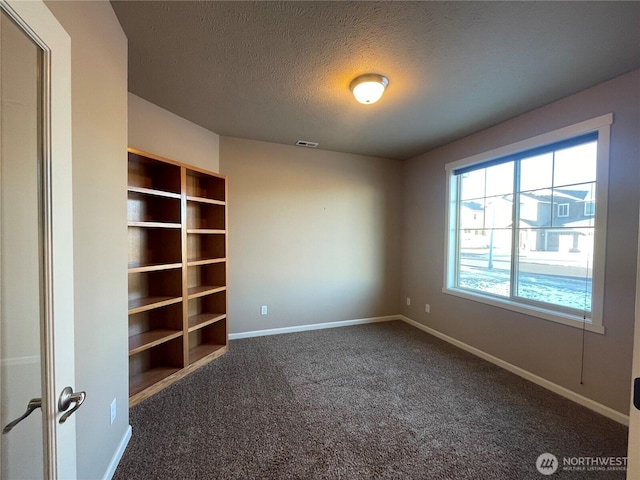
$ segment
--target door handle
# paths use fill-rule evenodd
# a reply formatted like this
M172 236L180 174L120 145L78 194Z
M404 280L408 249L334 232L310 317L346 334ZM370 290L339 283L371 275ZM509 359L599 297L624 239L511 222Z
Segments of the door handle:
M59 422L61 424L65 423L68 418L82 405L86 397L86 393L84 391L78 392L73 392L72 387L67 386L63 390L60 395L58 403L58 410L61 412L65 412L60 419ZM72 409L67 411L71 403L76 403Z
M10 432L15 426L31 414L33 411L42 406L42 402L41 398L34 398L29 401L26 412L23 415L6 425L2 431L2 434L6 434Z

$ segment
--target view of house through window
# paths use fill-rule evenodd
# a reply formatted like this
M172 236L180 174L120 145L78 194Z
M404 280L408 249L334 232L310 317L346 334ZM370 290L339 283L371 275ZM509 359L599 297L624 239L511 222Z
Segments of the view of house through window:
M453 170L456 214L455 273L454 287L509 299L521 303L550 306L554 309L588 317L592 303L592 271L594 260L594 244L596 201L597 132L515 155Z

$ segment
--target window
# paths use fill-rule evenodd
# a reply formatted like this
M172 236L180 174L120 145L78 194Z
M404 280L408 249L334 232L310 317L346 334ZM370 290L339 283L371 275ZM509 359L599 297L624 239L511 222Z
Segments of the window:
M557 205L558 211L557 216L560 217L568 217L569 215L569 203L563 203Z
M607 184L609 129L613 119L611 114L447 165L449 188L447 246L444 292L547 319L603 333L602 318L602 300L604 285L604 244L606 229L605 209Z
M595 201L586 201L584 205L584 215L587 216L594 216L595 214Z

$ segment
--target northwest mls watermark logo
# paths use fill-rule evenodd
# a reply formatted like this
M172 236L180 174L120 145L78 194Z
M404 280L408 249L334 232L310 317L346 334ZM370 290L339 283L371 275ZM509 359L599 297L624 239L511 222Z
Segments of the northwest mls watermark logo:
M544 475L550 475L556 472L559 466L558 460L556 456L550 453L543 453L536 459L536 467L539 472Z
M563 471L579 471L583 472L606 471L626 471L627 467L627 457L590 457L586 456L562 457L561 462L554 454L546 452L539 455L536 461L536 467L539 473L543 475L551 475L560 469Z

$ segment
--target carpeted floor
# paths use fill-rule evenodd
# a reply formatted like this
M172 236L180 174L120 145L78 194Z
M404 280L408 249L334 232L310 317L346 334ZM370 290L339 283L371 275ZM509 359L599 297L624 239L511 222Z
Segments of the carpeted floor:
M564 457L626 457L627 428L399 321L231 341L229 353L133 408L129 415L134 434L113 478L117 479L542 479L534 464L541 453L551 452L562 462ZM551 478L599 479L626 478L623 471L565 471L561 468Z

